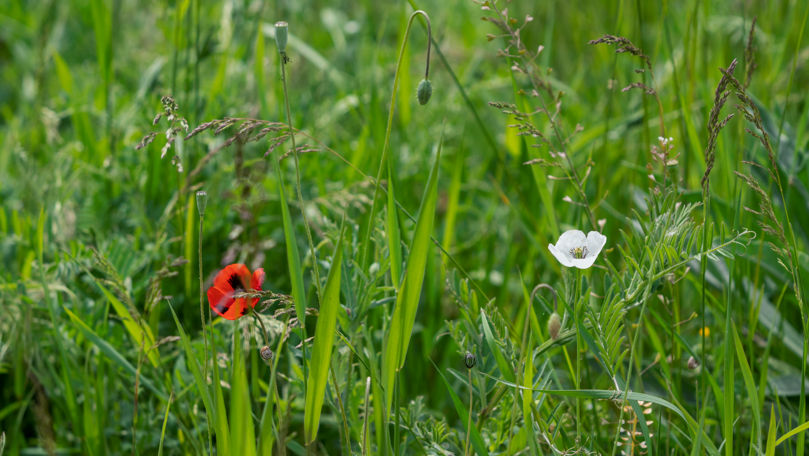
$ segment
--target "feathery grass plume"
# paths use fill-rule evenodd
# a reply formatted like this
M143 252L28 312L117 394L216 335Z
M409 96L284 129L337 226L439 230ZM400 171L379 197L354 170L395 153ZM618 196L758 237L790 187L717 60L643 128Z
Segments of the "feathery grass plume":
M764 231L774 236L780 245L770 242L768 243L779 258L779 262L790 275L793 283L793 288L805 326L807 312L800 274L800 267L798 263L798 248L797 243L787 207L783 208L783 223L777 216L772 203L775 199L769 192L764 190L757 178L751 173L746 174L734 171L759 197L759 206L757 210L745 207L746 210L758 216L760 225ZM764 122L757 105L747 93L746 88L727 69L722 72L727 77L728 84L741 104L737 108L748 122L754 127L745 130L760 142L767 154L768 166L764 166L752 160L743 161L750 167L761 169L776 187L781 202L786 201L775 150L764 126Z
M528 14L520 21L510 16L507 8L499 9L496 0L475 1L486 15L481 18L499 28L500 34L486 36L490 41L500 37L505 43L505 47L498 51L498 56L504 57L509 62L511 70L519 80L527 80L528 89L519 89L515 95L525 96L536 100L537 106L532 106L530 111L523 111L514 104L499 102L489 102L490 106L497 108L505 115L514 117L516 123L508 126L518 130L518 135L527 137L536 142L529 147L540 148L547 147L550 159L538 158L525 162L526 165L537 165L559 169L566 175L562 177L548 176L552 180L568 180L572 182L578 199L575 203L583 208L594 230L598 227L585 190L585 183L593 164L589 159L582 165L577 166L567 151L567 147L574 136L584 129L578 124L568 136L564 134L560 123L563 91L555 92L547 76L552 69L544 70L535 62L544 48L541 44L534 50L528 49L521 36L521 32L534 18ZM544 114L547 120L550 133L543 133L533 121L534 114ZM549 205L549 197L544 195L545 205ZM584 172L580 173L578 167L584 167ZM574 202L571 198L566 202Z
M648 56L643 53L641 49L634 45L629 39L618 36L606 34L600 38L588 42L589 45L606 44L616 46L616 53L627 53L640 58L643 62L646 69L651 70L651 62Z
M625 92L635 89L641 89L644 93L654 97L658 107L660 136L666 139L665 125L664 123L662 102L656 89L656 82L650 58L639 48L633 44L630 40L624 37L607 34L598 39L592 40L587 43L591 45L604 44L616 46L615 52L618 54L626 53L639 58L643 62L643 67L635 70L636 73L648 73L650 77L652 85L650 86L641 82L634 82L623 88L621 92Z
M764 127L762 118L756 104L748 95L743 85L732 74L730 69L722 71L732 91L740 102L737 108L744 118L753 125L755 129L747 128L746 131L760 142L767 154L769 166L765 166L751 160L745 160L743 163L763 171L776 185L782 193L782 184L776 158L776 153L770 141L769 136ZM775 252L790 264L792 259L792 252L787 246L787 235L784 226L776 214L772 204L773 198L768 192L764 190L752 173L746 174L734 171L736 175L746 183L759 197L759 209L755 210L747 207L745 209L760 217L759 223L764 231L774 236L783 246L779 247L771 244ZM788 272L792 272L788 266L784 265Z
M738 61L734 59L723 73L715 91L713 104L709 116L707 124L708 134L708 142L705 149L704 154L706 165L706 169L701 181L704 195L708 194L710 183L710 175L715 162L715 151L718 137L720 132L730 120L734 117L734 113L728 114L725 118L720 119L721 112L726 103L730 93L727 89L729 81L729 77L734 71Z
M755 16L752 21L744 54L745 60L745 80L744 89L748 88L751 82L753 73L758 66L757 62L755 61L754 46L754 37L757 20Z
M164 116L169 124L168 128L165 132L166 142L161 149L161 159L164 158L169 149L171 148L180 133L187 133L189 128L187 120L178 114L179 108L172 96L164 96L160 99L163 106L163 111L158 113L153 120L152 125L156 126ZM134 148L137 150L144 148L153 142L159 133L157 131L146 134ZM183 169L181 157L176 153L172 157L172 163L177 169L181 173Z

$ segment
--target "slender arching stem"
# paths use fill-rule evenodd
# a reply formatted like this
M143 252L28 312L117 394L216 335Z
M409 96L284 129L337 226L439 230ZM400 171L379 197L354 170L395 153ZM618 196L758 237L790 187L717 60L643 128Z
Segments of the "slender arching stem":
M404 57L407 41L413 21L419 15L423 16L427 24L427 31L428 35L427 44L427 59L425 67L425 79L429 78L429 67L431 44L431 28L429 16L423 10L416 10L410 15L401 46L395 70L393 87L390 100L387 124L382 153L378 170L375 182L374 194L371 206L371 210L368 221L368 226L362 244L360 263L363 268L367 267L370 239L372 231L377 202L380 190L380 182L383 170L387 168L389 151L389 146L395 107L395 98L398 86L400 75L399 71Z

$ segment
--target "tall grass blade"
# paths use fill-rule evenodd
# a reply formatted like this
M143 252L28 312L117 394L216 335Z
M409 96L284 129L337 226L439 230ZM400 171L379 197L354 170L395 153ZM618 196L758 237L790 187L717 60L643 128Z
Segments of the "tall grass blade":
M736 354L742 373L753 417L752 423L752 431L750 437L750 450L752 455L753 448L761 448L761 413L759 405L759 396L747 358L745 354L743 345L734 323L731 327L735 344Z
M342 263L342 242L345 226L337 242L336 249L324 290L323 300L320 305L319 314L314 339L305 399L305 409L304 424L305 440L307 445L314 441L317 435L326 386L334 341L337 317L340 307L340 287Z
M299 253L290 215L284 182L280 172L280 164L275 159L271 159L275 171L281 207L284 236L286 246L288 265L292 289L292 293L296 314L305 338L305 321L306 299L303 277L303 271L301 266Z
M776 440L777 427L774 409L774 404L771 407L771 413L769 422L768 435L766 447L765 456L774 456L775 452L775 449L777 445Z
M398 214L396 203L394 180L394 174L390 168L390 160L388 161L387 200L386 223L386 237L388 241L390 267L393 286L398 290L400 284L401 274L401 262L402 258L401 245L401 238L397 214Z
M166 430L170 409L171 404L174 398L173 392L169 395L169 399L166 404L166 408L162 425L161 432L160 440L158 450L158 456L162 456L163 452L164 441L165 441ZM2 451L0 451L0 456L2 456Z
M441 150L440 144L420 207L417 217L415 231L411 244L409 256L406 265L403 282L398 294L390 329L385 342L382 364L382 375L386 398L386 410L390 410L393 397L393 387L396 373L404 364L420 298L433 227L437 197L437 184Z

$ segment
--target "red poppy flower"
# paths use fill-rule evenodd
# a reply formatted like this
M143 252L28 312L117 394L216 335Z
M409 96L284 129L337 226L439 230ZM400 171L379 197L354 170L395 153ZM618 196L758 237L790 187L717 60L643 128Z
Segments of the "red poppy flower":
M245 291L249 289L260 290L265 276L264 270L260 268L255 270L252 275L247 267L243 264L230 264L217 274L211 287L207 291L209 304L215 313L226 319L235 320L246 314L248 305L253 309L260 298L232 298L236 292Z

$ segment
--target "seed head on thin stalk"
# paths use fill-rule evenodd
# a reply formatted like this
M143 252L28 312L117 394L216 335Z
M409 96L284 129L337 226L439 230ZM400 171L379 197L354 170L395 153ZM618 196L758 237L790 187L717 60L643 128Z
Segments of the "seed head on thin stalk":
M311 254L316 288L318 293L318 299L322 296L318 264L316 256L316 252L304 205L301 187L301 179L298 152L295 141L295 136L291 117L288 91L287 87L286 66L290 61L285 51L287 42L288 32L288 23L284 21L275 22L276 42L281 60L281 76L284 94L285 108L291 143L292 154L294 159L296 174L296 186L297 196L303 220ZM303 322L301 322L303 328Z
M466 351L464 358L464 363L467 368L467 373L469 393L469 401L468 408L469 406L466 437L464 449L464 454L465 456L469 454L469 440L471 429L472 407L473 400L472 375L471 373L472 369L476 364L476 357L471 351Z

